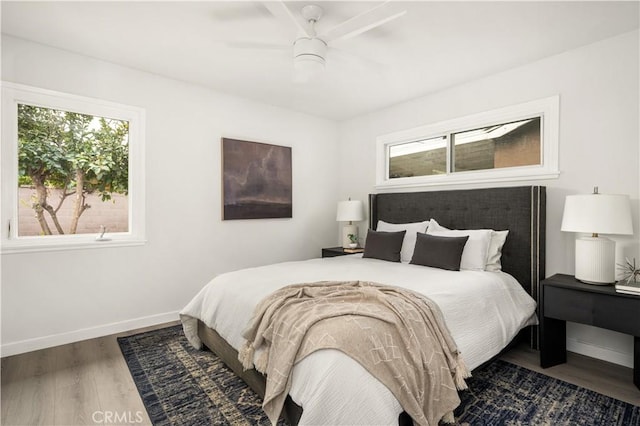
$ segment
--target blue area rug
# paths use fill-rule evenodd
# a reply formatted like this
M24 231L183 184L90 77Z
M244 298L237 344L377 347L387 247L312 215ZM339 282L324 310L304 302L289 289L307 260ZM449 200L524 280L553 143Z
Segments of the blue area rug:
M193 349L183 335L181 325L117 339L153 425L269 425L268 421L261 408L262 400L212 353ZM473 377L467 380L470 390L460 392L461 404L455 412L458 424L486 425L640 425L640 406L629 404L503 361L498 360L483 368L474 372Z
M473 373L473 377L467 380L469 390L460 392L461 403L454 413L457 420L474 425L616 425L624 426L640 425L640 406L632 405L598 393L527 369L501 360L497 360ZM640 405L640 390L637 398Z
M271 425L261 407L262 399L229 369L213 353L194 349L187 341L180 325L126 337L118 338L118 342L152 423L157 426L202 425Z

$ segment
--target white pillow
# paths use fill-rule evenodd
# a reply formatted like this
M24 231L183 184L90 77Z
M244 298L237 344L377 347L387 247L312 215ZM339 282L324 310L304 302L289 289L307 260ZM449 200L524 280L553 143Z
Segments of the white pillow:
M485 268L486 271L501 271L501 262L502 248L505 242L509 232L508 230L502 231L497 231L493 230L489 247L488 251L487 262Z
M485 266L487 261L489 246L491 240L492 230L450 230L441 226L432 218L427 229L427 234L438 236L446 236L451 237L468 236L469 238L465 246L463 251L460 265L460 269L471 270L485 270Z
M429 224L429 221L417 222L413 223L395 224L389 223L379 220L377 224L376 231L391 232L395 232L405 230L406 232L401 251L401 262L407 263L411 261L415 247L417 237L416 233L425 233Z

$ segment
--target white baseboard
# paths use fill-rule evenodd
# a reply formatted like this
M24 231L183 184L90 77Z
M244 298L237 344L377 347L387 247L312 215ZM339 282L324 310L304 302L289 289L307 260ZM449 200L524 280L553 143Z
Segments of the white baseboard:
M583 355L628 367L633 369L633 354L616 351L610 348L595 345L573 338L567 338L567 350L573 352Z
M179 319L179 315L177 311L149 316L93 327L76 330L69 332L40 337L2 344L0 351L2 357L14 355L32 351L56 346L128 331L150 326L171 322Z

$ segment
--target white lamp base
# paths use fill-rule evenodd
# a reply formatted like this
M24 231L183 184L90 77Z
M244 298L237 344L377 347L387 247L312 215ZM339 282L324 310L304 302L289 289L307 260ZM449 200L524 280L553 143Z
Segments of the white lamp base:
M358 229L356 225L348 225L348 224L343 226L342 235L342 247L345 248L350 248L351 241L349 237L347 236L350 234L354 234L357 238L358 236Z
M607 285L615 282L615 242L607 238L601 237L582 237L576 239L575 268L575 278L586 283L598 285Z

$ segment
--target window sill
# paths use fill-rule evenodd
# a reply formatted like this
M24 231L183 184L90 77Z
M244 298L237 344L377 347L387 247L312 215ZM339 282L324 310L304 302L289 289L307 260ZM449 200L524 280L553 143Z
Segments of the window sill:
M138 246L145 245L147 241L144 239L115 239L107 241L99 241L95 240L87 240L72 242L62 242L58 241L33 243L33 241L7 241L3 242L1 250L1 255L19 254L39 252L94 249Z

